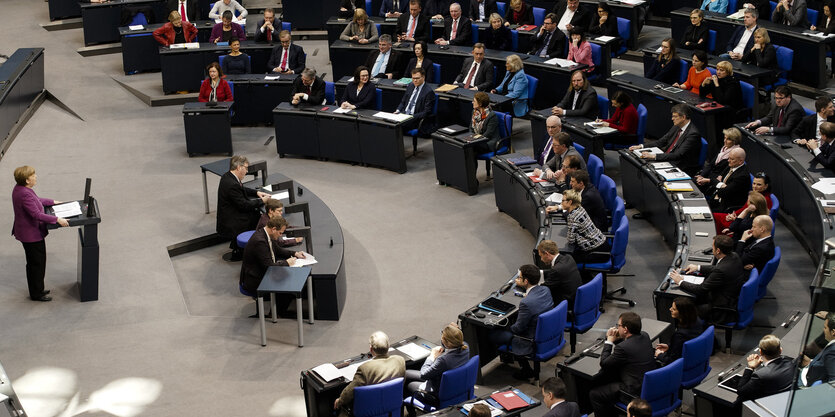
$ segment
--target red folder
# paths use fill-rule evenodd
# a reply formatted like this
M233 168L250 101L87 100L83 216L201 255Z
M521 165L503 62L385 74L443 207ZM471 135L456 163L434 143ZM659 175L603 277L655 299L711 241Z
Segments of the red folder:
M529 404L512 391L501 392L492 394L491 397L493 399L497 402L506 410L511 410L528 406Z

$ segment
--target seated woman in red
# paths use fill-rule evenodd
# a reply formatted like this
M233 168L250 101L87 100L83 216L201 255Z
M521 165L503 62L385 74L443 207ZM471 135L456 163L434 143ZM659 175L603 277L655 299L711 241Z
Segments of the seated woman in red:
M216 61L207 66L207 72L209 76L202 83L200 90L198 101L201 102L208 102L213 101L217 102L228 101L233 101L233 96L231 90L227 81L222 78L223 74L220 66Z
M194 41L198 33L198 31L194 25L186 21L183 21L178 11L172 11L168 16L169 23L164 24L163 26L153 31L153 37L161 46L169 46L173 44L185 43Z
M771 199L770 178L765 172L759 172L754 175L754 179L752 183L752 191L755 191L761 194L765 200L767 209L770 211L773 203ZM746 205L731 213L713 213L714 220L717 234L724 233L725 230L730 231L731 224L748 208L748 203Z
M637 111L633 104L630 96L621 90L617 90L613 95L611 99L611 105L616 108L614 114L608 119L600 120L604 125L615 129L622 133L633 135L637 133L638 123L638 116Z

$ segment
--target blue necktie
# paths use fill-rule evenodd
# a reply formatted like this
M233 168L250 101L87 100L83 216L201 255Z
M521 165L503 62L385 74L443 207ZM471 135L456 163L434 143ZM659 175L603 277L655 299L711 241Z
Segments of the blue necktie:
M546 34L544 42L542 47L539 52L538 56L543 57L545 57L549 43L550 38L552 34L551 32L546 32Z
M420 87L416 87L408 104L406 109L406 113L410 115L414 114L413 113L414 106L417 98L419 94Z
M371 76L373 77L380 73L381 71L382 65L385 59L385 54L381 53L380 53L376 62L375 63L374 67L373 67ZM359 79L354 81L359 82Z

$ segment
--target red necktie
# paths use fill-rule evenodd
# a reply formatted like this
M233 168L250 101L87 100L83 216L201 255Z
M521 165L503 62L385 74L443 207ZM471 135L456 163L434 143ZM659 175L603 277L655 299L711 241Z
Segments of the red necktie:
M677 134L674 140L668 148L665 153L667 153L669 154L674 148L678 141L682 131L679 129Z
M267 38L268 42L272 42L272 30L268 30L267 33Z
M783 121L783 119L784 109L781 109L779 114L777 127L782 127Z
M287 64L288 50L286 49L284 49L283 56L280 68L281 68L282 71L286 71L287 69Z
M181 16L182 20L186 21L187 22L189 21L186 14L185 7L185 3L186 2L182 1L180 3L180 10L179 12Z
M456 36L457 32L457 19L456 19L454 20L453 21L451 34L450 36L450 40L454 40Z
M412 38L414 35L414 33L416 25L417 17L412 17L412 23L409 30L408 37Z
M465 81L465 88L470 88L472 81L477 69L478 64L474 62L470 71Z

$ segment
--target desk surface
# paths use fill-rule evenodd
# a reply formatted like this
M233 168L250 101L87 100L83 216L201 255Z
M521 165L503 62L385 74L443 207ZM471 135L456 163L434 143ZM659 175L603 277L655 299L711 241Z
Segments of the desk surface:
M153 23L151 24L143 25L143 28L134 30L127 26L119 27L118 29L120 36L151 33L155 30L163 26L166 23ZM199 20L194 22L190 22L199 30L212 30L215 24L215 21L205 20Z
M257 290L260 294L261 292L272 293L301 293L301 292L311 273L311 267L307 266L297 267L275 266L269 266Z
M715 106L702 106L703 103L710 104L716 103L713 99L701 98L699 95L686 90L674 91L667 91L663 89L671 86L655 80L629 73L612 76L608 79L610 83L641 90L669 100L673 102L686 104L690 106L692 110L701 113L715 113L728 111L731 109L717 104Z

